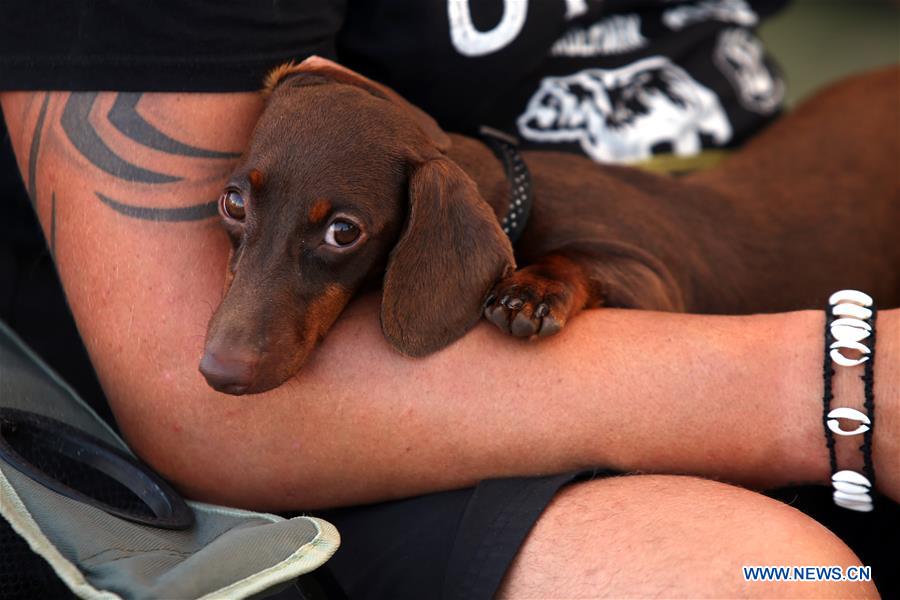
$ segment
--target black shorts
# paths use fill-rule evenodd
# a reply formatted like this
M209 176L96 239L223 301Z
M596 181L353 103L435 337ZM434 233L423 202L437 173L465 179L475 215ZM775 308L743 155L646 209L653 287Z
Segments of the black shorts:
M434 599L488 599L495 595L507 571L529 532L559 489L570 483L611 475L610 471L588 470L543 477L484 480L474 488L431 494L408 499L329 511L319 515L333 523L341 533L341 547L326 565L349 598Z

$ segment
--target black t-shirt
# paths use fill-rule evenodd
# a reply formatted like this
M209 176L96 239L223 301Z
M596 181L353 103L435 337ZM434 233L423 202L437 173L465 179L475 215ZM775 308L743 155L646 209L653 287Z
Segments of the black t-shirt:
M514 133L526 147L577 151L603 162L636 162L661 154L691 156L706 148L729 147L741 142L781 109L784 84L752 31L759 21L781 8L788 0L351 0L159 0L152 2L109 0L58 2L51 0L5 0L0 15L0 89L48 89L150 91L234 91L258 89L266 71L287 60L318 54L338 61L392 87L436 117L446 130L470 133L483 123Z

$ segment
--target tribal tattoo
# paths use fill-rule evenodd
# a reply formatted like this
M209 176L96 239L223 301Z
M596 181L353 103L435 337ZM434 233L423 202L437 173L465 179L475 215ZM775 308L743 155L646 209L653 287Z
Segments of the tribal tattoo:
M37 160L39 155L41 140L43 132L45 120L50 98L50 94L45 92L32 138L29 154L28 169L28 195L34 207L37 203L37 182L36 178L37 168Z
M178 182L181 178L151 171L132 164L115 153L102 139L89 118L99 93L72 93L66 102L60 122L64 132L74 147L92 164L103 171L120 179L135 183L147 183L156 184Z
M109 121L122 133L131 139L137 142L152 148L169 154L200 158L225 159L238 159L241 153L212 151L182 143L166 135L149 123L137 112L136 108L142 94L136 93L119 93L112 108L108 114Z
M104 138L102 131L90 120L101 94L97 92L73 92L66 99L59 122L63 133L70 144L89 163L106 174L128 183L155 185L162 185L185 181L185 177L178 174L162 172L137 164L114 149ZM117 93L112 105L105 114L97 115L129 141L161 153L177 157L223 161L223 169L241 155L237 152L226 152L197 147L173 138L152 124L138 112L137 107L143 95L139 93ZM197 221L214 217L217 213L216 200L175 208L164 208L131 204L111 197L108 193L94 190L94 194L102 204L124 216L140 220L160 222L178 222ZM33 137L29 159L29 190L32 202L36 202L36 168L41 136L47 111L49 93L44 100ZM56 224L51 221L51 247ZM54 195L51 219L55 220L55 199Z
M200 220L216 216L218 212L217 201L184 207L165 209L130 205L119 202L99 192L94 192L102 203L123 215L142 220L178 222Z
M44 93L32 138L28 158L27 193L33 208L37 208L37 167L44 127L50 99L50 93ZM51 255L55 255L56 209L56 196L54 190L51 194L51 214L49 247Z

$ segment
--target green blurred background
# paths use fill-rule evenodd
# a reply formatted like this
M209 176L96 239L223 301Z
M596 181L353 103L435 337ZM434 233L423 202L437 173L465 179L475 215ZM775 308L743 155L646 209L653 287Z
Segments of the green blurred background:
M850 74L900 62L900 3L896 0L794 0L785 10L764 23L758 31L770 53L783 69L787 85L787 99L790 106L830 82Z

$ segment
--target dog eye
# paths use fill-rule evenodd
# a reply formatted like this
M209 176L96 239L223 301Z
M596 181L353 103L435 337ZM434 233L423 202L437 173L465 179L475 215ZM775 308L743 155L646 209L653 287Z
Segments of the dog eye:
M245 217L245 204L242 196L238 191L231 190L225 192L220 199L220 205L222 213L227 217L241 222Z
M350 245L358 239L360 235L360 230L354 223L344 220L336 220L330 224L325 236L325 242L330 245L340 247L344 247Z

